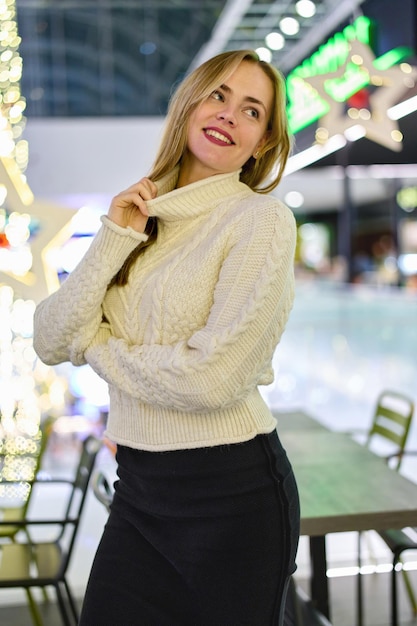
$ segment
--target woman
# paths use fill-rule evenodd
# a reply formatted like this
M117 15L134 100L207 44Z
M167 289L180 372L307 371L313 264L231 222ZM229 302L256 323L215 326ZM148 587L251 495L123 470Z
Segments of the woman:
M279 183L290 149L285 112L285 91L280 75L250 50L222 53L195 70L179 87L171 103L160 148L150 175L115 197L87 254L58 291L39 304L35 316L34 346L41 359L51 365L67 360L77 365L88 363L109 384L110 408L106 436L117 444L118 479L112 508L90 575L80 623L84 626L262 626L282 624L288 580L295 567L299 527L298 497L292 470L279 441L274 419L257 388L273 381L271 360L293 304L295 224L291 211L267 193Z

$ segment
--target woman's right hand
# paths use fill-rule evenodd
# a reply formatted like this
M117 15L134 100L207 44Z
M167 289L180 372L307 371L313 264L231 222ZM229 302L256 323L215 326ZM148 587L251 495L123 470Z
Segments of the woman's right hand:
M144 177L140 181L114 197L110 205L108 216L113 222L124 228L130 227L135 231L143 233L149 216L146 204L146 201L155 198L157 194L157 186L148 178Z

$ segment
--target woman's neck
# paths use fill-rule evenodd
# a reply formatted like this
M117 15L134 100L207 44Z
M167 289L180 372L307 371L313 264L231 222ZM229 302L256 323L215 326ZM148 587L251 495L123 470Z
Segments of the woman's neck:
M215 175L229 173L210 168L195 160L195 158L191 156L189 152L185 152L179 164L179 173L176 188L179 188L205 179Z

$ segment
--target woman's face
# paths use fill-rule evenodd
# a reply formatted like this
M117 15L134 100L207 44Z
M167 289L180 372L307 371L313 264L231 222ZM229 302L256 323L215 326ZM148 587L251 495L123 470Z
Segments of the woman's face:
M216 174L232 172L241 168L248 159L261 149L267 138L267 124L270 117L273 100L273 87L268 77L258 65L244 60L225 83L219 87L193 111L189 119L187 149L181 165L179 185L184 185Z

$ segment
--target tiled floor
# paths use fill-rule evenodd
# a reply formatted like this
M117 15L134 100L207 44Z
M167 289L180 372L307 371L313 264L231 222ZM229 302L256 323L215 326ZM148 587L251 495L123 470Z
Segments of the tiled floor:
M26 606L21 605L19 606L14 606L0 607L0 623L3 626L32 626L32 622L30 613ZM52 601L49 603L39 605L42 618L44 622L43 626L61 626L62 623L59 611L56 604Z
M297 297L288 325L274 359L276 381L263 392L270 406L278 410L304 409L331 428L343 430L369 427L373 405L380 390L392 388L411 395L417 403L417 295L403 291L382 289L376 291L365 287L345 289L335 285L297 284ZM75 593L81 598L97 543L106 518L104 507L90 494L69 577ZM389 626L389 574L373 574L364 577L366 600L365 626ZM330 595L333 626L355 626L355 577L330 578ZM355 565L356 538L352 532L329 536L327 540L328 564L335 574L341 573L343 567ZM24 597L3 590L0 594L0 624L6 626L31 626L30 618L25 609L15 609L11 606L23 602ZM302 538L298 558L297 583L308 591L309 558L307 538ZM405 597L401 597L401 626L417 626L417 619L413 617ZM404 463L404 472L411 480L417 480L417 456ZM374 542L373 553L380 563L389 562L390 556L385 547ZM114 461L106 450L100 454L99 463L105 471L114 472ZM50 458L51 464L61 470L67 469L67 460L57 449ZM61 626L52 605L46 608L45 626ZM409 447L417 451L417 418L409 435ZM417 591L417 569L411 573ZM417 564L417 553L408 558Z
M364 589L366 593L365 612L365 626L391 626L388 616L389 580L388 574L378 574L366 577ZM349 578L339 578L330 580L330 593L332 604L332 626L356 626L354 615L355 599L355 577ZM2 606L0 610L0 625L5 626L32 626L31 618L26 606ZM417 626L417 618L413 616L402 590L400 588L400 626ZM60 616L55 604L51 603L41 605L41 609L44 620L44 626L61 626ZM308 581L299 580L299 584L306 593L308 590ZM413 573L413 581L417 590L417 573ZM303 626L319 626L312 622ZM227 626L240 626L237 624L231 624Z
M365 596L364 607L364 626L390 626L390 600L389 589L390 579L389 574L375 574L364 577L364 592ZM356 626L355 612L356 606L356 577L351 577L331 579L329 585L331 608L331 623L335 626ZM400 585L400 626L417 626L417 617L413 615L412 611L404 592L402 585ZM412 579L416 590L417 588L417 572L412 572ZM306 592L308 591L308 581L299 581L299 583Z

